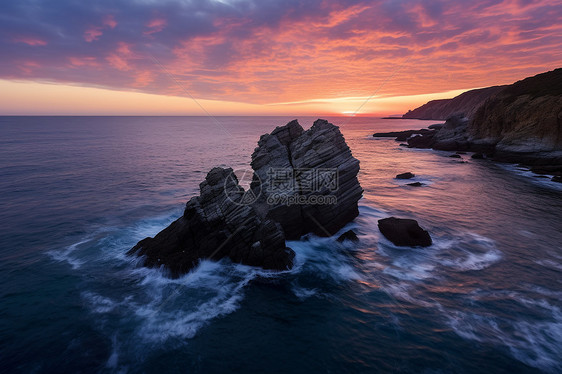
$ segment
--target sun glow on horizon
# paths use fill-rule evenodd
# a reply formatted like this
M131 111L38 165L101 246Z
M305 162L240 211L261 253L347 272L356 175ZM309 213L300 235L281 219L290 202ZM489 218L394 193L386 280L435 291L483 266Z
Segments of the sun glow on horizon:
M403 113L430 100L454 97L466 90L457 90L431 94L384 97L354 97L322 98L297 102L262 104L255 104L224 100L193 99L188 97L151 94L141 92L112 90L104 88L49 83L45 82L0 80L0 115L206 115L201 106L212 115L312 115L373 116Z

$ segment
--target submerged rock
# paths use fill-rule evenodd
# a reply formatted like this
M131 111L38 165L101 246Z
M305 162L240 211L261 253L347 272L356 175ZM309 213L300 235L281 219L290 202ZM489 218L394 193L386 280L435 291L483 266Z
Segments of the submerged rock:
M378 226L381 233L394 244L398 246L408 246L412 247L419 246L426 247L432 244L431 238L428 232L420 227L416 221L412 219L403 219L392 217L378 220Z
M343 242L347 240L350 241L354 242L358 242L359 240L356 234L353 230L348 230L337 238L338 243L339 242Z
M416 187L420 187L424 185L423 183L419 182L415 182L411 183L407 183L408 186Z
M150 267L164 266L175 276L188 272L202 259L218 260L227 257L234 262L276 270L292 268L294 252L285 246L285 239L297 239L310 232L323 237L333 235L358 215L358 203L363 191L358 181L359 161L353 157L338 127L324 120L318 120L305 132L296 120L276 129L270 134L262 135L252 156L253 179L248 192L241 187L232 169L213 168L200 185L200 196L193 197L187 204L183 215L154 237L142 240L127 253L144 256L144 265Z
M395 179L410 179L416 176L414 174L410 172L406 172L404 173L403 173L396 175Z

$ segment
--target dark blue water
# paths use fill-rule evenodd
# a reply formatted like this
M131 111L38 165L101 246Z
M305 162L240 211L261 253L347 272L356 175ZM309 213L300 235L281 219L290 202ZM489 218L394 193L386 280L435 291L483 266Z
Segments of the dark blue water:
M204 262L190 274L171 281L160 270L139 268L136 260L123 254L139 240L158 232L181 214L184 203L196 192L207 171L214 166L247 167L259 136L292 119L276 117L218 117L218 123L203 117L0 117L0 372L186 372L195 373L254 372L307 373L314 372L347 373L398 372L403 373L562 372L562 185L542 179L516 167L463 157L463 162L448 158L448 153L401 148L392 139L374 139L369 135L376 131L427 126L433 122L380 120L373 118L334 118L361 164L360 182L365 190L359 217L344 230L352 228L359 234L360 244L339 244L332 238L314 238L289 244L297 253L295 269L279 274L227 262ZM391 215L414 218L430 231L435 245L425 249L399 249L380 236L376 220ZM395 174L411 170L425 186L417 189L393 179ZM313 118L302 118L303 127L311 126Z

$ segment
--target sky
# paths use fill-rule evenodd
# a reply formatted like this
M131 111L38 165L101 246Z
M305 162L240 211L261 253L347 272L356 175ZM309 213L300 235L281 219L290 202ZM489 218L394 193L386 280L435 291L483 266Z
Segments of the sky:
M562 66L562 0L463 0L455 1L391 0L381 1L339 0L107 0L93 1L71 0L1 0L0 5L0 114L33 114L202 115L208 112L214 115L306 115L327 114L388 115L401 114L432 99L452 97L468 89L511 83L517 80Z

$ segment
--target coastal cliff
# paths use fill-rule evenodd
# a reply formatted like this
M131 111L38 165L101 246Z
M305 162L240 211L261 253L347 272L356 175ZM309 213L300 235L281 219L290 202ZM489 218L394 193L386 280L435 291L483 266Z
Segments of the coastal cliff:
M517 82L507 87L492 97L478 108L468 126L467 131L469 139L476 143L487 144L495 147L496 157L508 160L515 156L524 157L531 161L535 159L548 157L558 159L562 165L562 136L562 67L555 70L537 75Z
M493 86L485 88L472 90L465 92L460 95L450 99L433 100L413 110L409 111L401 117L407 119L438 120L445 120L451 116L457 114L462 114L470 119L477 109L490 97L504 89L507 86Z
M383 134L378 133L373 136L398 136L397 140L403 141L406 135L409 148L432 148L437 150L482 152L498 161L524 164L532 167L536 172L562 176L562 67L554 70L524 79L508 86L490 87L486 93L497 91L475 107L469 109L463 105L454 107L460 112L464 110L464 114L455 114L447 118L445 124L434 129L422 129L415 132L416 136L412 136L412 130L402 132L404 136L395 133ZM452 99L448 103L468 103L467 97L479 90L473 90ZM406 114L422 113L423 107L427 114L432 106L431 102Z

